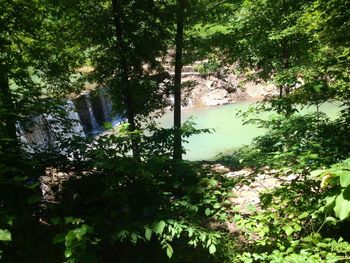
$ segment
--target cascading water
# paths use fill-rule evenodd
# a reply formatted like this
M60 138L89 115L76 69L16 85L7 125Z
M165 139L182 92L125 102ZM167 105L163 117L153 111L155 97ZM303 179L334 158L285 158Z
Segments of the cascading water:
M67 101L68 119L72 121L72 125L71 130L75 135L79 135L83 137L85 137L85 135L82 124L81 123L78 112L77 112L74 104L73 101L69 100Z
M105 120L103 121L110 122L112 121L112 100L109 91L109 89L105 88L101 88L98 92L101 100L103 113L104 113Z
M99 132L101 127L97 121L95 116L96 114L96 108L93 108L93 105L91 101L90 94L91 93L86 93L85 96L88 112L92 128L92 133L94 134Z
M111 122L113 127L114 126L119 125L123 120L122 116L115 114L113 114L113 109L112 111L113 106L112 99L110 93L110 89L108 88L103 88L98 91L99 93L99 99L100 97L102 103L102 107L104 114L105 119L103 120L106 122Z
M65 121L57 116L50 114L43 114L35 116L28 120L24 121L17 125L18 129L18 133L21 140L25 148L30 151L41 150L45 150L51 147L59 147L59 136L63 136L63 138L70 138L77 135L83 137L85 136L78 114L75 110L74 103L71 101L69 99L63 107L63 111L67 113Z
M97 90L89 92L84 93L74 100L74 103L77 109L79 115L80 121L83 127L86 134L90 134L95 135L101 133L103 130L104 123L111 122L113 127L118 124L123 120L120 116L113 114L112 106L112 100L110 94L109 88L102 88Z
M76 107L79 117L81 123L86 134L97 134L100 130L100 126L97 121L95 115L95 111L96 107L97 106L93 107L93 103L91 102L90 95L89 93L84 93L74 100L74 103Z
M84 93L73 100L67 100L66 104L62 106L64 111L66 114L66 123L64 124L61 119L50 114L44 114L32 117L31 119L18 125L18 134L23 144L29 151L44 150L50 147L58 147L59 149L58 137L69 138L75 136L79 136L83 137L87 135L95 135L101 133L104 129L104 123L111 122L114 127L122 121L121 117L117 115L113 115L112 104L112 100L108 88L103 88L93 91Z

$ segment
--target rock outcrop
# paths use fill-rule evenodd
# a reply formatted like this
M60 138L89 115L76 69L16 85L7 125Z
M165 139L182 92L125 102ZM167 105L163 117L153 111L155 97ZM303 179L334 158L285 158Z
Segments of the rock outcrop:
M248 81L233 74L232 69L228 68L223 68L218 72L207 74L201 74L197 72L188 70L183 74L182 81L186 87L184 90L184 96L183 105L189 107L215 106L238 102L241 101L253 101L260 100L269 95L273 95L277 93L277 89L274 85L263 83L256 83L252 81Z

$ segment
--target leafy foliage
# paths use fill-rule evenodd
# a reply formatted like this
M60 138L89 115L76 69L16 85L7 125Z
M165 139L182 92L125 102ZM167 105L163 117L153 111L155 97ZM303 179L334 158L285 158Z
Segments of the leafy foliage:
M175 1L46 1L0 1L0 259L6 262L143 262L147 259L154 262L333 262L349 260L350 237L345 230L349 227L350 203L349 127L349 14L348 1L323 0L309 1L228 1L185 1L185 63L198 59L211 58L198 69L202 73L214 73L223 62L221 58L237 63L243 72L252 70L257 77L271 80L281 89L280 98L270 98L255 110L257 117L250 121L268 130L266 134L255 139L252 145L225 159L236 169L247 167L254 171L248 176L227 178L198 163L171 159L176 129L162 129L152 126L140 129L123 126L115 134L110 124L106 124L107 134L96 137L76 138L68 134L72 124L67 118L63 100L69 95L78 94L87 83L112 87L117 113L134 118L142 126L146 117L152 118L153 110L165 108L171 88L164 80L170 77L161 61L171 47L175 21ZM55 134L58 140L47 148L27 147L19 140L18 126L30 127L38 114L51 117L61 128ZM260 205L247 210L232 205L232 187L249 186L259 179L258 174L270 172L279 183L260 194ZM319 106L330 99L338 99L342 104L339 115L333 119L320 112ZM182 139L210 130L198 130L189 122L182 127ZM299 105L316 105L317 113L299 115ZM262 111L277 112L267 119L258 116ZM138 147L138 158L130 157L136 142ZM228 234L227 223L234 224L236 232Z
M321 187L327 190L327 197L325 197L324 202L325 205L321 207L320 212L328 213L329 211L333 209L333 212L336 218L340 220L344 220L349 218L350 212L350 204L348 195L350 182L349 181L350 176L349 163L349 158L347 160L341 163L331 166L331 168L324 171L320 170L312 172L314 177L321 179ZM336 219L330 217L326 219L331 221ZM332 216L332 214L329 215Z

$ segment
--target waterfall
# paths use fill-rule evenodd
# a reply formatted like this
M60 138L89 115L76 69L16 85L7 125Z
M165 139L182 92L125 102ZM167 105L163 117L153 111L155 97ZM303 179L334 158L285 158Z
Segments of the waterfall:
M51 114L43 114L31 117L29 120L21 122L17 126L18 134L25 148L32 152L38 150L46 150L52 147L57 148L61 147L59 142L61 138L71 138L74 136L79 136L84 137L87 135L95 135L100 133L104 130L103 126L105 122L111 122L113 126L118 125L123 120L121 116L113 114L112 105L112 100L110 95L110 91L107 87L93 91L84 93L72 100L67 100L65 104L61 107L67 116L63 119L58 116Z
M43 114L31 117L29 120L23 121L17 125L17 129L19 137L25 149L31 152L38 150L40 151L49 149L51 147L58 148L60 147L59 138L71 138L74 136L79 136L84 137L85 135L78 114L75 110L74 105L72 101L68 100L65 105L62 106L64 110L67 114L65 119L67 123L65 124L63 123L63 119L61 119L57 116L50 114Z
M123 120L123 119L120 115L116 114L113 114L113 106L112 99L110 93L110 89L106 88L103 88L99 90L99 96L101 100L102 104L102 108L104 113L105 119L104 121L107 122L111 122L113 127L120 124Z
M123 120L121 116L113 114L112 106L112 101L109 88L101 88L95 91L87 92L82 94L73 101L77 109L79 115L80 121L83 127L86 134L90 134L95 135L103 131L103 126L105 122L111 122L113 126L118 125Z
M99 126L96 120L92 106L88 93L86 93L79 96L79 97L74 100L74 103L78 113L80 121L86 134L94 134L97 129L98 131L99 127Z
M95 115L95 111L97 110L94 110L92 102L91 103L90 93L86 93L85 96L87 106L90 119L90 121L92 126L92 130L91 130L93 134L98 133L100 129L100 126L97 121Z
M99 96L101 100L103 113L104 113L104 121L107 122L111 122L112 120L112 102L111 97L109 93L109 89L105 88L101 88L99 91Z
M77 135L81 135L79 136L85 137L85 135L82 124L81 123L78 112L77 111L73 102L74 101L68 100L67 103L68 119L72 121L72 125L71 130L72 134Z

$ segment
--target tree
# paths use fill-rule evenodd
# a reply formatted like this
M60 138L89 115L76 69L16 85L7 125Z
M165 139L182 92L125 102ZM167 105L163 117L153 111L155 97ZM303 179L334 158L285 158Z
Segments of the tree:
M166 53L169 36L169 31L165 22L165 15L163 11L166 7L166 3L150 0L134 1L114 0L98 1L93 0L89 1L77 1L73 4L67 2L66 7L70 9L71 14L75 19L72 25L82 41L86 43L87 64L92 69L87 78L88 82L97 84L97 88L102 87L110 87L114 100L115 111L127 119L132 139L134 154L137 158L137 131L141 125L140 120L147 116L156 109L164 108L165 104L163 91L160 90L159 85L167 76L160 62L160 58ZM81 20L88 20L92 23L80 24Z
M198 59L208 58L208 53L212 52L212 48L210 38L205 39L208 43L203 44L199 39L203 40L203 36L198 36L198 27L204 27L205 25L212 26L223 18L223 6L227 7L225 4L226 1L222 1L215 3L205 0L187 1L189 0L178 0L176 3L176 24L175 47L175 65L174 88L174 131L174 159L180 160L182 159L181 124L181 92L182 84L181 80L182 76L181 72L184 64L188 64Z
M175 131L174 136L174 160L182 160L182 149L181 126L181 84L182 68L183 64L182 57L184 38L184 34L185 8L186 0L177 0L177 13L176 20L177 18L176 28L176 32L175 47L176 51L175 64L174 89L174 127Z
M302 26L312 42L318 47L313 53L313 58L308 69L312 78L319 82L315 84L322 84L327 91L328 97L323 93L318 95L330 98L349 99L349 88L347 83L350 81L349 64L349 49L350 47L348 26L350 22L349 1L328 1L318 0L313 3L299 20L300 25Z
M238 61L242 68L250 68L255 70L257 77L267 80L272 78L280 91L280 98L284 94L289 94L300 82L300 74L302 67L308 63L311 49L317 48L309 41L308 34L298 25L298 20L302 15L305 9L310 5L310 1L295 1L285 0L263 1L255 1L245 0L239 9L234 15L231 34L227 38L227 44L226 49L228 56L234 61Z
M18 151L19 142L17 132L17 127L22 121L27 120L36 114L47 112L50 106L46 98L50 97L63 98L72 90L71 76L75 74L75 70L78 64L76 43L74 39L63 41L58 34L64 27L63 21L55 12L55 6L50 4L50 1L1 1L1 15L0 22L1 28L0 37L0 119L2 143L0 147L2 151L7 151L14 147Z
M2 12L0 23L1 27L0 36L0 102L1 112L0 110L1 136L1 144L0 149L3 151L14 150L16 153L19 144L16 131L16 123L20 113L19 104L25 92L35 91L37 87L31 78L30 69L33 64L31 49L34 43L34 35L36 31L35 27L40 25L40 17L34 12L38 11L39 7L37 3L33 1L29 1L24 3L1 1ZM33 28L29 27L28 19L33 23ZM15 90L12 88L15 84L19 87Z
M76 57L81 57L76 51L76 43L74 39L63 41L62 37L64 24L51 1L42 0L12 1L0 0L0 21L0 215L0 240L1 250L3 250L3 232L7 233L4 240L12 241L6 248L8 258L14 257L19 250L22 257L29 261L32 253L24 249L29 247L28 243L21 246L23 235L30 235L32 230L41 231L41 226L38 222L37 213L41 192L38 186L38 180L45 170L46 160L52 158L54 154L41 155L37 152L25 151L19 136L19 127L25 122L31 124L34 117L44 113L52 113L53 109L58 110L57 102L63 104L58 98L65 98L71 91L73 87L70 77L76 75L77 61ZM57 115L63 112L61 108L60 113L56 110ZM0 254L1 261L4 258ZM54 165L54 161L49 164Z
M123 95L124 95L124 103L126 107L127 116L129 125L130 125L129 130L131 132L135 132L136 128L134 108L133 95L132 85L130 85L129 80L129 66L128 60L125 53L124 53L127 49L124 42L123 34L124 28L123 30L121 19L123 16L123 8L120 0L112 0L112 7L113 17L115 25L117 44L116 56L119 56L120 60L121 74L121 78L122 82L120 82ZM137 141L132 140L133 148L133 153L134 157L139 158L139 154L138 150Z

